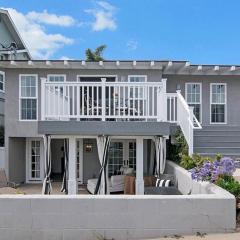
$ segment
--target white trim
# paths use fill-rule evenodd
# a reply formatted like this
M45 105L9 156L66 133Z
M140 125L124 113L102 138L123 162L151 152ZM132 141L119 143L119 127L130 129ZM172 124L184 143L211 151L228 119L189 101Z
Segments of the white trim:
M210 83L210 124L213 125L219 125L223 124L223 125L227 124L227 83L223 83L219 82L221 83L217 82L219 83ZM224 105L225 107L224 118L224 122L212 122L211 113L212 97L212 86L214 85L224 85L225 87L225 103L221 103L220 105ZM214 104L216 104L215 102Z
M50 82L49 78L50 80L50 77L63 77L64 79L63 83L64 82L66 82L66 74L47 74L47 82Z
M0 72L0 73L3 77L3 90L0 89L0 93L1 92L5 93L5 72L1 71Z
M83 158L84 154L83 155L84 149L83 138L76 138L76 166L78 163L79 167L79 178L77 178L77 180L79 183L83 183L83 168L84 160ZM79 160L78 162L77 155L77 151L79 151ZM77 170L77 165L76 167L76 172Z
M19 121L24 121L29 122L27 121L33 122L38 121L38 74L19 74ZM34 76L36 79L36 96L34 97L21 97L21 77L23 77L24 76ZM21 119L21 99L36 99L36 119Z
M147 75L128 75L128 82L130 82L130 78L133 77L144 77L144 79L145 77L144 82L147 82Z
M44 178L43 174L44 166L44 154L43 143L42 138L27 138L26 141L26 159L25 157L26 165L26 183L40 183L42 182ZM39 141L40 143L40 177L38 178L32 178L31 175L31 142L33 141Z
M77 75L77 82L80 82L80 78L83 77L98 77L103 78L110 77L114 77L116 82L118 82L118 75L103 75L99 74L89 75L79 74L81 75Z
M202 82L186 82L185 85L185 99L188 104L200 104L200 117L199 122L202 123L202 112L203 114L202 107ZM200 103L188 103L187 96L187 86L192 84L199 85L200 85Z

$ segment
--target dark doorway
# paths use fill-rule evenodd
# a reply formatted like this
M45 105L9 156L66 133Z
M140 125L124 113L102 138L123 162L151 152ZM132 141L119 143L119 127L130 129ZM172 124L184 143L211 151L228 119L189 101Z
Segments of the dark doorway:
M52 139L51 142L51 179L56 182L61 181L62 181L63 177L64 169L64 140L62 139Z

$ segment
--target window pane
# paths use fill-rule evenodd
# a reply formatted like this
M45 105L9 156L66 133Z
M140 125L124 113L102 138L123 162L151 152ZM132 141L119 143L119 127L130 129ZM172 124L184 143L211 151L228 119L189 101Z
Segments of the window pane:
M145 82L145 79L147 79L143 76L133 77L135 76L130 76L129 78L130 82Z
M225 105L221 104L212 104L211 107L211 121L214 123L224 123L225 121Z
M201 97L201 91L200 84L187 84L186 87L187 91L186 96L187 94L186 99L189 104L193 103L192 104L198 103L199 105L201 102L200 95Z
M21 76L21 82L20 80L21 87L20 85L21 89L21 97L36 97L36 86L37 88L36 83L37 85L36 77L34 76Z
M40 141L31 141L31 166L30 164L31 168L31 177L34 178L40 178Z
M36 102L38 100L34 99L21 99L21 119L26 120L35 120L37 119Z

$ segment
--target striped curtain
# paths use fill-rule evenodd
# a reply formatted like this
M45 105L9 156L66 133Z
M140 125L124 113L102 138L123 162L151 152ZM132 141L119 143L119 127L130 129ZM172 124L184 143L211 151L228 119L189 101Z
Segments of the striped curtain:
M100 170L98 179L94 193L95 195L98 194L108 194L108 189L107 178L108 180L107 172L107 168L108 152L110 141L110 140L109 136L98 136L97 139L97 144L99 160L101 165L101 169Z
M62 185L61 192L63 192L67 194L68 194L68 187L67 183L68 179L68 170L69 156L69 152L68 139L64 139L64 162L65 160L64 167L64 171Z
M44 178L42 190L42 194L46 194L50 195L52 190L51 182L50 178L51 172L51 136L49 135L45 135L44 138L44 158L45 162L44 171Z
M158 176L159 176L164 173L166 162L166 139L163 137L157 136L154 138L155 142L156 159L155 166L155 175Z

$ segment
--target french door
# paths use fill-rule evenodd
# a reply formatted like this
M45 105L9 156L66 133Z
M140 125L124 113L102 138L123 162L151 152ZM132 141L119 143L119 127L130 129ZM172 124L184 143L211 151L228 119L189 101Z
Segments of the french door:
M135 140L112 140L110 143L108 157L108 175L110 176L118 174L122 166L128 166L128 167L136 169L136 144Z
M26 146L26 157L27 162L26 166L27 170L26 179L27 182L38 181L42 181L43 179L43 141L40 139L27 139Z

